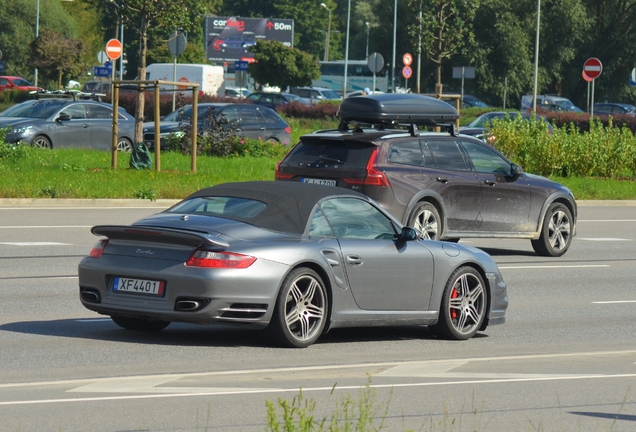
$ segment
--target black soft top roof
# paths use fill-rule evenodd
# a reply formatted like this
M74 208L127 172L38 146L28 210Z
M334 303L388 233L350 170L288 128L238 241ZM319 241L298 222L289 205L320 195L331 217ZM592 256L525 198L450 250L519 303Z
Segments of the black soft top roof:
M431 126L439 124L453 122L459 118L459 114L456 109L446 102L431 97L418 94L389 93L347 98L340 104L337 115L340 120L347 122L358 122L370 124L383 124L387 125L400 124L411 124Z
M263 228L281 232L303 234L309 217L316 203L324 198L332 196L354 196L369 200L366 196L360 193L343 188L295 182L253 181L249 182L226 183L199 190L189 196L185 200L198 197L232 197L256 200L267 204L267 208L255 217L247 218L233 217L231 218Z

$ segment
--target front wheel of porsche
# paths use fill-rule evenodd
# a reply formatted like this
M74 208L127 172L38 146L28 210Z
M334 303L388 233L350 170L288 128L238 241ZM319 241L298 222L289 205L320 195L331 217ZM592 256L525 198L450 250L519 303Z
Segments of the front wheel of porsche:
M438 336L448 339L457 340L465 340L474 336L482 325L485 318L487 302L487 293L484 281L480 274L473 267L463 266L453 272L446 285L442 298L438 323L431 327Z
M328 300L326 288L320 276L314 271L308 268L296 268L285 278L278 296L276 306L270 327L272 334L282 346L303 348L311 345L320 337L325 326L328 314Z

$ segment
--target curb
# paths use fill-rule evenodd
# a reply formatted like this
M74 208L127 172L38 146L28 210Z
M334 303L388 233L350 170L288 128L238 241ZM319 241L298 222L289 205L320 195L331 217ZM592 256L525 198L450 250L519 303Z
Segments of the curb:
M160 199L153 201L145 199L64 199L42 198L0 198L0 208L7 207L38 207L42 208L59 207L117 207L140 208L167 208L181 201L181 199ZM636 200L576 200L578 207L594 206L599 207L617 207L636 206Z
M168 208L182 200L179 199L159 199L154 201L139 199L62 199L40 198L2 198L0 201L0 208L5 207L26 207L37 208L66 207L102 207L155 208Z

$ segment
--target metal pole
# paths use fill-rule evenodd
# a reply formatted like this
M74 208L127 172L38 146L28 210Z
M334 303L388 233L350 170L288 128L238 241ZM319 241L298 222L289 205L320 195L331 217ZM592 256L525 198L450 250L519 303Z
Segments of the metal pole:
M596 80L597 79L593 79L592 82L592 101L590 104L590 119L591 121L594 117L594 83Z
M421 93L420 83L421 79L421 39L422 31L421 27L422 15L422 1L420 1L419 19L418 21L419 25L418 44L418 49L417 72L417 94Z
M369 55L369 39L370 27L369 22L366 22L367 32L366 47L365 54L366 52L365 58L368 59Z
M40 1L38 0L36 2L36 20L35 35L36 39L38 38L39 34L39 17ZM37 67L35 68L34 69L34 86L38 87L38 71Z
M394 0L394 11L393 34L393 54L392 61L391 84L392 92L396 92L395 85L395 71L396 65L395 67L396 61L396 40L397 18L397 0Z
M120 12L120 40L122 47L122 52L120 60L120 80L124 80L123 73L123 69L124 49L124 31L123 16Z
M590 83L591 82L587 81L587 107L586 111L589 112L590 108Z
M533 100L532 107L532 112L536 114L536 104L538 76L538 66L539 44L540 22L540 10L541 0L538 0L537 7L536 35L535 48L534 76Z
M347 26L346 36L345 53L344 73L343 90L343 100L346 96L347 79L348 65L349 40L350 20L351 0L348 0Z
M504 111L506 107L507 89L507 77L505 77L504 80L504 89L503 106Z
M321 3L320 6L325 8L328 12L328 27L326 35L325 51L324 58L324 62L328 61L329 53L330 34L331 16L331 11L327 6L325 3Z
M176 88L173 84L172 105L172 111L175 111L176 107ZM177 58L175 54L174 58L173 69L173 82L176 82L176 78Z

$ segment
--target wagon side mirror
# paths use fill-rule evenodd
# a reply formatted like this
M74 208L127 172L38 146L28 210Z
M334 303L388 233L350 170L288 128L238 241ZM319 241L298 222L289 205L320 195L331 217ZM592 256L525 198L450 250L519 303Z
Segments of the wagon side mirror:
M516 177L520 176L523 172L523 170L520 166L516 164L512 164L511 167L511 176Z
M65 113L61 113L57 118L58 121L69 121L71 120L71 116L69 114Z

